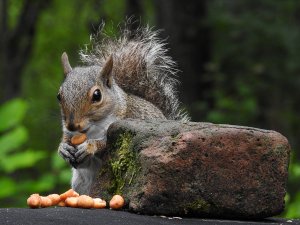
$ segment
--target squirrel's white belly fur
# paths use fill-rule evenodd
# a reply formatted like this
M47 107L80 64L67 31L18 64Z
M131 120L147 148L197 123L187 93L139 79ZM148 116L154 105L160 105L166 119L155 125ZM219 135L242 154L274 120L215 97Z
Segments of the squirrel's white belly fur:
M72 182L71 180L72 189L81 194L90 194L91 189L94 182L96 178L98 172L102 164L101 159L96 156L98 155L91 155L83 162L85 163L80 164L78 168L72 168ZM106 142L107 137L107 133L108 127L118 119L113 115L108 115L107 117L99 122L92 125L91 126L87 133L88 139L97 139L102 140Z
M91 189L97 175L97 172L101 166L101 159L97 158L96 156L92 156L87 160L78 168L77 169L73 168L72 171L72 189L81 194L90 194Z

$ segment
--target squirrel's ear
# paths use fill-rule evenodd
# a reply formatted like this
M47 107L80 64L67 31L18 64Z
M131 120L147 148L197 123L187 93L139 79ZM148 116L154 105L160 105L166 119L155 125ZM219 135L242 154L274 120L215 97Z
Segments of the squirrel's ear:
M72 70L72 68L69 62L67 53L65 52L64 52L61 57L61 62L63 67L64 75L67 76L67 74L71 72Z
M111 87L112 83L112 74L113 62L113 58L111 54L108 59L106 61L101 71L101 73L100 73L103 80L108 87Z

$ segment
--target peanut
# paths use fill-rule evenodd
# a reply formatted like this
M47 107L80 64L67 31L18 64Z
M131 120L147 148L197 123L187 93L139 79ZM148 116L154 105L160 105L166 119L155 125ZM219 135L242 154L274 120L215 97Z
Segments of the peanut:
M103 200L99 198L94 198L94 199L89 196L85 195L80 195L72 189L69 189L69 190L60 195L56 194L51 194L47 196L41 196L38 194L33 194L27 199L27 203L29 207L34 208L55 206L56 205L64 207L65 206L71 207L88 208L96 208L98 209L105 208L107 204L106 201ZM114 200L117 203L112 204L111 208L116 209L121 208L124 204L124 199L120 196L114 196L111 202Z
M57 205L61 207L65 207L66 205L65 201L60 201Z
M79 135L74 135L71 139L71 144L74 145L78 145L83 143L87 138L88 137L84 134L77 134Z
M63 201L67 199L69 197L77 197L80 195L72 189L69 189L69 190L60 195L60 199Z
M52 200L51 199L47 197L42 196L40 197L41 201L41 207L43 207L43 208L52 206Z
M27 200L27 205L31 208L39 208L41 205L41 198L39 194L32 194Z
M106 201L103 200L99 198L95 198L93 199L94 203L93 208L102 209L100 208L105 208L106 206Z
M111 209L119 209L123 207L125 202L123 197L119 195L114 195L111 200L110 199L109 205Z
M51 199L52 203L52 205L56 205L61 201L60 196L61 195L55 194L51 194L47 196L47 197Z
M90 196L84 195L82 195L78 197L77 206L80 208L92 208L94 205L94 201Z
M80 197L68 197L65 201L66 206L73 207L74 207L74 208L78 206L78 198Z

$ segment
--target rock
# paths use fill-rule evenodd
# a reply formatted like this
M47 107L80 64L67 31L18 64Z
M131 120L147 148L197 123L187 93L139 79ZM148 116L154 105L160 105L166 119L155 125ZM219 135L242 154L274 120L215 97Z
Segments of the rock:
M98 175L97 181L93 188L92 195L97 196L103 196L105 200L117 193L125 196L126 207L131 211L143 214L175 216L191 216L248 219L257 219L277 215L284 210L284 197L286 193L290 147L286 138L277 132L247 127L190 122L168 121L145 121L129 120L119 121L111 125L108 132L108 148L102 155L104 164Z

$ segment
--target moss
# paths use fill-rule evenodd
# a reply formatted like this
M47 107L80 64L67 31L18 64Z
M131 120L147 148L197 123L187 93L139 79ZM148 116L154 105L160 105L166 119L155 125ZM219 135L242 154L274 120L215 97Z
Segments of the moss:
M125 185L132 185L133 180L140 168L137 158L137 152L132 149L132 141L133 135L129 132L125 132L118 137L116 144L114 148L114 152L112 158L109 162L112 174L111 185L108 191L112 194L122 194L123 189Z
M210 209L211 209L211 205L203 199L202 198L195 200L195 201L184 206L185 211L188 213L193 213L198 212L209 213Z
M98 177L100 177L106 173L107 173L107 168L103 167L102 167L98 174Z

